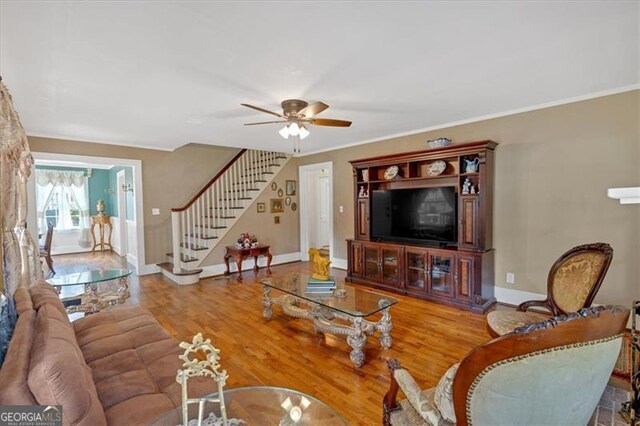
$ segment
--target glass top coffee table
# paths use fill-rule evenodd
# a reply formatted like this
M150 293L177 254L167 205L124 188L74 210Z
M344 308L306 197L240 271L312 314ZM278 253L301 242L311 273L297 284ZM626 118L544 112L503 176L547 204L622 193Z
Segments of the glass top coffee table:
M129 297L128 282L128 278L132 272L127 269L103 269L97 270L84 271L55 276L45 280L56 289L66 307L67 313L83 312L86 314L94 313L111 306L122 303ZM85 289L83 293L78 293L68 292L67 289L76 286L81 286ZM113 283L107 291L98 291L98 284L105 283L102 287L109 287L110 282L118 281L114 288Z
M341 426L347 424L343 418L332 408L314 397L295 390L285 388L264 386L227 389L223 392L229 426L241 424L248 426L285 425ZM160 426L174 426L182 424L181 408L179 407L154 420L151 425ZM217 404L206 405L204 418L220 418L220 412ZM189 419L197 419L198 404L192 404L190 408ZM210 397L215 397L218 395L213 393ZM206 422L202 424L211 424Z
M310 291L307 287L309 276L302 273L291 273L266 278L260 282L263 286L263 316L269 320L272 316L272 305L279 305L285 314L298 318L312 319L316 331L347 336L347 341L351 348L350 358L355 367L360 367L365 361L364 347L368 336L376 332L380 332L379 340L382 347L386 349L390 348L392 344L391 330L393 326L391 321L390 308L397 303L396 299L358 288L347 286L340 280L336 280L336 290L332 292L322 293ZM373 321L365 319L378 313L382 314L378 321ZM271 296L272 288L285 294L277 297Z

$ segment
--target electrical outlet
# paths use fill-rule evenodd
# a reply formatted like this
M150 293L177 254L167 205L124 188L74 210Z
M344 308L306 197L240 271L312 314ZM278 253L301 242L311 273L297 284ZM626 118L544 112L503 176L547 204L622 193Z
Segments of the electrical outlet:
M156 216L159 215L160 215L160 209L158 208L152 208L152 215Z
M514 284L515 282L515 274L510 272L507 272L506 275L506 282L509 284Z

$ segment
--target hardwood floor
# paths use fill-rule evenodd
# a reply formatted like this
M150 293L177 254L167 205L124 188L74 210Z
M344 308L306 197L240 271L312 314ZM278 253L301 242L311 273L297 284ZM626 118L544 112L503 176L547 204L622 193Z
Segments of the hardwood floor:
M200 331L221 350L222 364L229 374L228 388L257 385L280 386L299 390L317 397L337 410L351 425L380 425L382 399L388 388L389 383L386 359L396 358L411 372L422 388L434 387L450 365L461 360L470 350L489 339L484 317L454 308L388 293L401 301L391 309L393 325L393 348L383 350L374 335L367 342L365 364L360 368L354 368L349 359L350 348L342 336L316 334L310 321L291 318L283 314L279 307L275 307L272 320L263 319L261 303L262 288L257 282L266 274L262 269L257 277L247 271L244 283L237 282L235 276L204 279L196 285L180 287L158 274L131 278L131 297L126 304L140 304L150 310L164 327L178 339L189 340ZM121 267L121 258L108 254L84 254L69 256L55 256L57 274L99 267ZM274 274L308 270L309 264L299 262L272 267ZM345 271L332 270L336 278L344 278Z

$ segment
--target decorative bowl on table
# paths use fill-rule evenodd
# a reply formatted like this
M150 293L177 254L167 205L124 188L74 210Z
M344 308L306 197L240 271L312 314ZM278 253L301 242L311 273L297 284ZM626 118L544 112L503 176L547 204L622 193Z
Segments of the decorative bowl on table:
M428 148L433 148L444 147L448 146L452 144L452 140L442 137L444 138L433 139L435 140L428 140L426 144Z

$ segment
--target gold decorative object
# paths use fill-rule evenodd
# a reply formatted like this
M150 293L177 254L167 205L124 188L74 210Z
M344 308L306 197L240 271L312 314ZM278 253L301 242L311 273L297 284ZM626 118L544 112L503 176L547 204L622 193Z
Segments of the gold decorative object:
M331 262L328 258L321 256L316 248L310 248L308 253L311 261L312 261L312 278L325 281L329 279L329 266Z
M223 388L228 377L226 370L220 371L221 366L219 362L219 350L212 345L210 339L204 340L201 332L193 336L193 342L182 342L178 345L186 351L178 358L184 361L182 370L178 370L176 381L182 386L182 411L183 425L189 425L188 412L188 408L189 404L198 403L198 414L197 425L201 426L204 415L204 406L206 402L219 403L222 422L223 425L227 426L227 419L226 410L223 393ZM218 390L217 397L188 398L187 387L187 380L191 377L208 377L212 378L216 381ZM200 361L196 358L190 360L190 355L203 351L206 355L205 360Z

